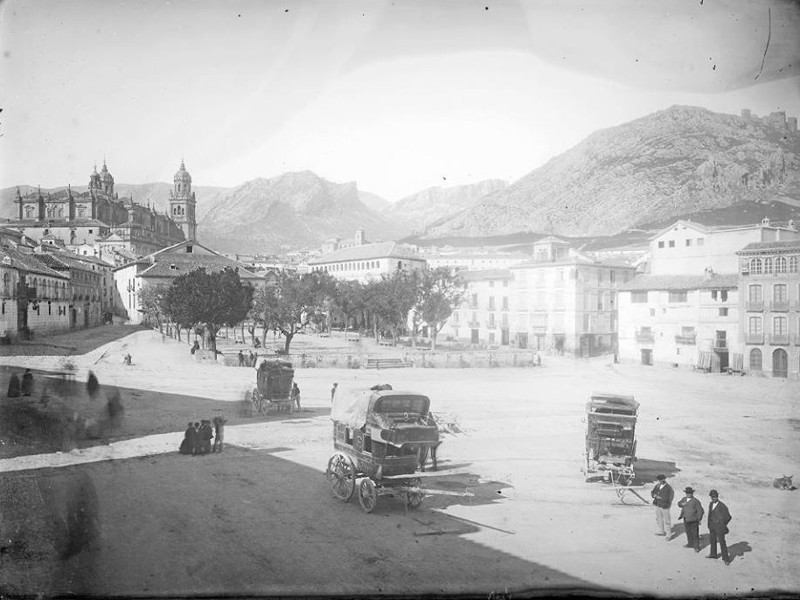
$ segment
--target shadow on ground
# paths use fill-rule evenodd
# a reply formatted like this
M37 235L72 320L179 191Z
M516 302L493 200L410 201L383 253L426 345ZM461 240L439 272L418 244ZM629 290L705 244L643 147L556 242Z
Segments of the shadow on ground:
M439 513L435 499L408 513L394 498L380 498L374 513L365 514L355 500L345 504L334 497L323 474L261 451L229 448L222 454L194 457L171 455L104 462L60 469L55 476L44 470L3 475L1 503L5 544L16 549L1 554L0 588L26 594L86 594L122 596L273 595L455 594L484 597L503 592L519 595L540 594L611 593L565 573L467 540L462 535L479 530L481 524ZM63 511L41 493L54 476L63 490L75 490L74 512L89 514L69 556L60 550L64 543ZM473 502L492 502L502 484L478 484ZM443 476L438 485L470 486L478 476L466 475L460 479Z

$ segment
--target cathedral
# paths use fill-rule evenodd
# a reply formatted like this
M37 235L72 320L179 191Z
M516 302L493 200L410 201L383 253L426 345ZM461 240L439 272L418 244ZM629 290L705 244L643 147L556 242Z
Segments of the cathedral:
M151 207L136 203L132 197L120 197L114 190L114 179L105 162L100 172L95 167L90 176L88 190L84 192L73 191L71 187L51 193L43 193L39 190L22 195L18 189L14 202L18 204L18 219L7 224L28 237L43 243L60 244L79 254L92 254L114 264L148 254L182 241L196 239L196 199L192 187L192 180L183 162L174 177L174 185L170 193L168 214L159 213Z

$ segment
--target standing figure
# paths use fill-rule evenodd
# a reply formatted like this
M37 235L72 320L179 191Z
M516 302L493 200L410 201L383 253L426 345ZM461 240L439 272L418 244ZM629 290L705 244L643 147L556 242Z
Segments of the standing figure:
M195 453L196 430L192 422L189 422L185 434L183 441L182 441L179 449L179 453L185 455L190 455Z
M241 350L239 350L238 355L238 366L243 367L241 366L245 366L245 358Z
M672 488L666 481L666 476L660 473L657 477L657 482L651 493L655 510L656 520L659 530L655 535L666 536L671 533L672 528L670 512L670 508L674 497L674 492Z
M300 390L297 383L293 383L291 391L290 398L291 402L296 404L296 407L299 412L300 408Z
M199 340L195 340L193 345L190 351L193 356L200 348L200 345L198 341Z
M212 452L222 452L224 439L224 426L227 421L222 415L214 416L213 420L215 435Z
M192 439L192 455L200 455L200 422L195 422L192 427L194 431Z
M200 437L200 454L208 454L211 450L211 440L213 437L213 432L210 420L202 420L199 431Z
M709 494L711 499L708 510L708 518L707 523L710 535L710 542L711 548L708 557L714 559L718 558L717 551L717 543L719 542L722 558L726 565L730 564L731 560L728 551L725 536L729 531L727 526L732 517L727 506L719 500L717 491L712 489Z
M15 398L21 396L20 380L16 373L12 373L9 380L7 395L8 398Z
M253 352L249 350L249 355L247 359L247 366L251 367L255 366L255 356Z
M687 538L687 545L684 547L694 548L695 552L700 553L699 525L704 514L704 510L700 501L693 497L694 490L690 487L686 487L684 491L685 497L678 502L678 507L682 508L678 518L684 520L685 529Z
M21 394L24 396L31 396L33 389L33 376L31 370L27 367L22 377L21 388Z
M337 390L338 384L339 383L333 383L333 387L331 389L331 402L332 404Z

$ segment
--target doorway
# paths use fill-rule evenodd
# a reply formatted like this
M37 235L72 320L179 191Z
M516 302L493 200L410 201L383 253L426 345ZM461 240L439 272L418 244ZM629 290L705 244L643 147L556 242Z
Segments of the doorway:
M653 353L652 349L641 349L641 364L649 366L652 366L653 362Z
M784 378L788 377L788 354L784 349L778 348L773 353L773 367L772 371L774 377L780 377Z

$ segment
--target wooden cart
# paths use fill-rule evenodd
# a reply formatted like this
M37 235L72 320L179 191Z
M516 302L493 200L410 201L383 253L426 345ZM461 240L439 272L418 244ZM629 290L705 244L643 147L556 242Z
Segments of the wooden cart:
M275 360L263 360L257 371L257 387L252 391L251 400L253 408L262 415L274 410L278 412L284 411L289 413L293 411L293 401L291 393L294 371L290 362Z
M586 421L587 425L585 459L583 471L587 481L599 478L607 479L617 485L627 486L635 478L636 444L635 430L639 403L631 396L612 394L594 393L587 404Z

